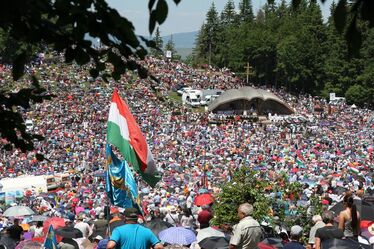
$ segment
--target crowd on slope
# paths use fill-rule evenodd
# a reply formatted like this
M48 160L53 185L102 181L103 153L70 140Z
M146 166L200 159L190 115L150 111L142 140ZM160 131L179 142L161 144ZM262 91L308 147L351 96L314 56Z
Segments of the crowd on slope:
M38 74L41 83L48 86L48 91L56 95L53 100L34 105L28 110L21 110L26 120L33 120L32 132L43 135L46 139L35 143L35 151L23 153L19 150L1 151L1 178L27 174L40 175L53 175L60 172L71 172L71 185L53 195L40 193L35 189L31 189L31 195L18 200L18 204L27 204L37 213L65 218L68 225L77 225L81 220L90 226L83 233L94 242L95 236L95 223L105 215L104 206L108 204L105 194L105 180L101 174L105 164L106 125L112 89L117 88L130 107L151 148L159 169L163 176L156 188L151 188L139 181L139 189L142 194L143 221L162 218L173 225L183 226L190 229L206 228L213 214L210 207L199 207L194 204L194 199L202 188L214 195L220 192L219 184L230 180L236 169L246 167L259 171L265 179L274 180L281 171L289 173L289 181L305 183L303 198L307 204L313 191L329 199L329 206L343 199L343 195L335 194L335 189L342 188L356 192L374 190L372 178L374 141L373 112L367 109L351 108L346 105L337 106L335 112L329 115L313 111L316 104L320 104L319 100L307 95L293 96L282 90L268 89L286 101L297 113L306 118L304 122L254 123L242 119L228 120L219 125L209 124L208 113L198 113L188 108L179 106L167 99L168 94L178 83L200 89L233 89L243 85L240 79L227 70L196 70L182 63L148 58L141 63L159 80L156 93L150 86L153 82L148 79L143 80L128 72L118 81L104 82L101 78L93 79L89 76L86 69L73 64L67 65L59 62L49 63L38 63L28 68L28 72ZM298 206L291 200L286 198L286 213L290 214ZM5 67L0 73L1 82L10 80L10 69ZM47 160L41 162L35 159L35 153L43 153ZM4 228L10 225L13 221L3 217L1 223ZM349 172L352 167L362 172L359 176ZM112 210L113 216L121 212L117 210ZM98 238L105 238L106 233L101 233ZM354 198L364 198L357 193ZM251 213L246 209L245 217Z

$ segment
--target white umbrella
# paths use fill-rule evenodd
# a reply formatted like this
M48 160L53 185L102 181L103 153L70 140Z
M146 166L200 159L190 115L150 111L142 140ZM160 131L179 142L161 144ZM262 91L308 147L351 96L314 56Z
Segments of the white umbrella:
M33 215L34 213L34 211L28 207L26 206L15 206L8 208L3 214L3 216L9 217L22 216Z
M200 230L199 231L196 238L197 240L197 242L199 242L206 238L213 237L225 237L225 234L222 232L211 227L208 227Z

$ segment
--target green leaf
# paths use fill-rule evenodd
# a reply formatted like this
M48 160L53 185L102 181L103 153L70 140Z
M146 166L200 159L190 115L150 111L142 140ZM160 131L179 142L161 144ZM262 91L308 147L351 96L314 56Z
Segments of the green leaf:
M175 4L178 5L181 1L182 0L174 0Z
M149 11L151 11L152 10L156 0L149 0L148 7Z
M335 26L338 32L341 33L343 32L346 25L347 17L347 8L346 4L347 4L346 0L340 0L336 7L336 8L333 14Z
M35 134L34 133L33 138L39 141L43 141L44 139L44 137L40 135Z
M14 80L18 80L24 73L24 68L27 58L26 52L24 51L23 51L16 57L13 63L12 74Z
M141 48L137 50L136 53L139 57L140 59L144 59L147 54L147 50L143 48Z
M152 34L155 28L156 23L157 19L156 11L154 10L153 10L150 15L149 26L149 30L150 34Z
M117 81L120 80L121 76L122 75L117 72L113 72L111 76L113 77L113 79Z
M43 157L45 156L41 154L36 154L35 156L38 161L42 161L46 158Z
M71 63L74 59L75 54L74 49L73 49L70 47L68 47L65 51L65 62L67 63Z
M133 60L129 60L128 62L127 60L127 65L130 70L136 70L138 68L138 64Z
M143 67L139 65L138 66L138 75L143 79L147 78L148 74L148 71Z
M154 48L156 48L156 42L152 40L146 42L147 47Z
M81 47L77 47L75 50L76 54L75 59L77 63L77 64L82 65L86 64L90 61L90 57Z
M157 4L156 9L157 22L160 24L161 24L166 20L168 12L168 6L165 0L159 0Z
M93 78L97 78L99 74L99 70L95 68L91 68L93 69L90 69L90 74Z

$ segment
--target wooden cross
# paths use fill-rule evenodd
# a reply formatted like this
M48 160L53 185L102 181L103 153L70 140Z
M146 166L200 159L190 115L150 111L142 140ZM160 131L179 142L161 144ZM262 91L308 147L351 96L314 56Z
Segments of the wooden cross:
M248 61L247 64L244 68L246 69L246 83L248 86L249 80L249 75L251 74L251 70L249 70L253 68L249 65Z

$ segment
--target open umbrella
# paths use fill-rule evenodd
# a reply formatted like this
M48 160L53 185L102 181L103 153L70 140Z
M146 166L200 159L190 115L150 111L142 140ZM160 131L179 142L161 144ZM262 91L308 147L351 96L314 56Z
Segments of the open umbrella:
M262 242L260 242L257 244L257 248L260 249L276 249L276 247L269 245L266 244Z
M198 243L201 248L204 249L222 249L229 248L229 239L225 237L210 237L204 239Z
M333 189L333 193L337 195L343 195L347 190L347 188L341 186L337 186L337 187Z
M57 217L53 217L44 221L43 226L43 233L46 234L49 228L51 224L52 225L54 230L58 229L56 228L64 227L65 225L65 220L63 218Z
M26 206L15 206L8 208L3 214L3 216L9 217L22 216L33 215L34 213L34 211L28 207Z
M200 229L197 234L197 241L199 242L207 238L212 237L225 237L225 234L222 232L218 230L211 227L207 227L207 228Z
M170 244L190 245L192 243L196 241L196 237L195 233L191 230L185 228L179 227L170 227L160 232L159 235L160 240L161 240Z
M364 220L374 221L374 208L371 204L364 201L358 200L354 200L354 204L356 205L357 209L357 210L360 214L361 219ZM339 202L330 209L330 211L332 211L336 214L338 214L345 209L344 208L343 202Z
M48 219L48 217L47 216L39 215L35 215L32 217L32 221L44 221Z
M278 238L265 238L261 243L266 245L271 246L274 248L284 248L284 246L282 242L282 239Z
M369 223L367 227L362 227L361 230L361 236L362 236L369 240L372 237L374 237L374 223Z
M56 228L55 232L58 236L59 235L64 238L82 238L83 236L82 232L78 229L73 227L61 227L57 229Z
M82 212L84 212L85 209L83 207L79 206L75 208L75 213L78 214Z
M361 236L367 239L369 239L374 236L369 230L368 228L365 228L361 230Z
M372 246L368 245L362 244L353 240L347 239L344 240L340 239L330 239L322 242L322 248L337 249L372 249Z
M207 194L201 194L197 196L194 201L195 205L198 206L208 205L212 203L214 200L212 196L213 195Z
M28 231L30 227L30 225L26 223L20 224L21 228L22 226L23 231Z
M152 230L153 233L157 235L162 231L168 228L173 227L173 225L165 221L158 219L154 219L156 220L152 220L146 223L145 226Z
M17 249L40 249L42 245L42 244L36 241L26 240L22 241L14 248Z

